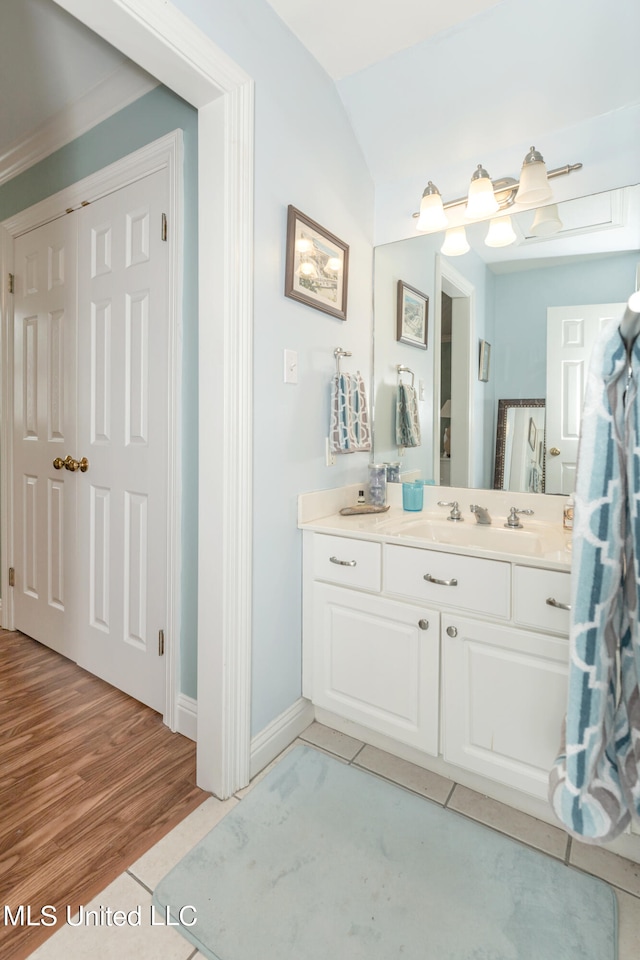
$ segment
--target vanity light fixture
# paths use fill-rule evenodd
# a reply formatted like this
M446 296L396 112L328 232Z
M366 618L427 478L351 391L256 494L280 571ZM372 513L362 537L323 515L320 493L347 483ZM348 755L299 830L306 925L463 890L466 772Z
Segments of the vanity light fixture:
M491 220L485 242L486 246L497 248L507 246L515 242L517 238L511 222L511 217L507 215L506 216L498 217Z
M552 199L552 192L548 180L569 174L582 168L582 163L569 164L548 171L540 153L533 146L523 161L520 180L509 177L491 180L486 170L479 164L472 177L468 196L444 202L433 182L429 181L423 193L419 212L412 214L417 221L416 229L425 232L434 232L447 227L447 210L465 205L465 217L470 220L488 219L494 213L507 210L517 202L522 205L540 204Z
M424 191L422 196L419 215L416 227L417 230L426 231L436 231L447 227L448 221L443 206L441 194L432 181L429 181L427 186Z
M470 247L466 237L466 233L464 225L447 229L445 234L445 238L441 249L441 253L447 256L456 256L464 254L469 251Z
M472 176L469 188L465 215L467 219L474 220L482 219L493 214L499 210L499 205L494 192L494 187L489 175L479 163Z
M552 199L553 194L549 182L545 164L542 156L533 145L524 159L521 170L518 190L514 202L523 204L542 203Z
M546 237L551 236L559 232L563 226L562 222L559 217L557 204L551 204L549 205L537 208L532 225L530 229L530 235L537 237Z

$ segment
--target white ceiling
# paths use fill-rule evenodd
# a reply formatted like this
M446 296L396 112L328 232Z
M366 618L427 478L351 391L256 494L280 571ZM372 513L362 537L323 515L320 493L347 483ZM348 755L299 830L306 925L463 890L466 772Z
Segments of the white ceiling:
M274 10L334 80L341 79L459 24L481 12L498 4L501 0L395 0L392 5L382 0L322 0L321 5L315 0L267 0Z

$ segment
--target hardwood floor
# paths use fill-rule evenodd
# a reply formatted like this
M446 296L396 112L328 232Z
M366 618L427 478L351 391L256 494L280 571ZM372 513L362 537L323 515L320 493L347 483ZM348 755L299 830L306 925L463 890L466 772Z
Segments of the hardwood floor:
M74 911L109 883L209 796L195 785L195 744L165 727L159 715L30 638L0 629L0 956L5 960L22 960L57 927L27 926L27 906L31 908L31 922L38 921L42 906L55 905L58 918L66 916L67 904ZM24 905L24 923L13 926L5 920L5 905L15 914Z

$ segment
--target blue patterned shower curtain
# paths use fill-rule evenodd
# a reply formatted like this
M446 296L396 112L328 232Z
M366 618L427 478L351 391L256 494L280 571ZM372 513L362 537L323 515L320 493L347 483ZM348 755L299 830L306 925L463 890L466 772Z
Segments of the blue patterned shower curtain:
M549 799L556 814L571 834L589 842L607 842L624 830L633 815L640 818L640 642L638 621L640 540L640 398L638 388L640 373L640 346L637 341L628 355L616 321L606 325L593 350L587 385L578 460L574 514L569 683L567 717L563 726L561 750L550 775Z

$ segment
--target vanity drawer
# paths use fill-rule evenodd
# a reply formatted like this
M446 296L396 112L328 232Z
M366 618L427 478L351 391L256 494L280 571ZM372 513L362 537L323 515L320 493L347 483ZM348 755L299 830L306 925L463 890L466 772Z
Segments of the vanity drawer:
M570 624L570 612L554 604L569 605L571 596L571 576L569 572L543 570L529 567L518 566L514 567L514 622L527 626L568 635Z
M313 578L353 587L379 592L381 584L381 544L368 541L315 533L313 540Z
M506 619L510 616L510 563L435 551L395 545L385 545L384 590L393 594Z

